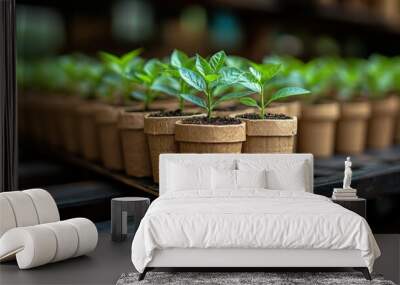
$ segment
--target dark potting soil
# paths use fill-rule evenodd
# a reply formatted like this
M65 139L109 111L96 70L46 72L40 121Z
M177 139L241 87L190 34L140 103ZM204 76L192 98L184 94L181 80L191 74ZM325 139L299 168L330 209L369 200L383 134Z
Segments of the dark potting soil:
M235 117L240 118L255 120L269 119L274 120L285 120L290 119L292 118L284 114L278 114L268 113L264 115L264 118L261 118L259 114L255 113L248 113L244 114L238 115Z
M211 118L205 117L193 117L182 120L183 124L189 124L208 125L236 125L242 123L239 119L227 117L215 117Z
M180 110L176 110L172 111L161 111L154 113L150 114L149 117L174 117L189 116L194 115L197 113L189 112L183 112Z

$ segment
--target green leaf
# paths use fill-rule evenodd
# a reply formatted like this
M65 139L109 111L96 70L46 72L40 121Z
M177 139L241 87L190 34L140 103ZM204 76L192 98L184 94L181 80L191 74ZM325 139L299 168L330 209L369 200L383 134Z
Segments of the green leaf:
M220 51L211 56L209 63L214 72L218 72L223 66L225 62L226 56L225 52L224 51Z
M164 66L161 61L160 61L157 59L150 59L144 66L144 71L153 78L157 76L163 71L164 67Z
M151 89L157 91L165 93L173 96L177 96L179 92L180 88L180 84L179 83L176 79L169 77L158 77L154 82L151 87Z
M204 58L197 54L196 57L195 67L198 72L205 77L210 74L214 73L209 64Z
M252 67L256 70L262 74L261 79L262 82L264 83L269 80L273 78L277 73L279 73L282 67L282 65L280 64L271 63L259 64L251 63Z
M250 97L244 97L246 98L242 98L238 101L241 103L247 106L260 108L260 107L255 99L254 99Z
M141 101L145 101L146 99L146 95L144 93L136 91L133 92L129 94L134 98Z
M219 75L217 74L209 74L205 76L206 81L208 82L212 82L218 79L219 77Z
M249 68L250 71L257 80L260 81L262 77L262 74L258 71L252 67Z
M188 94L181 94L180 96L185 100L190 102L202 108L207 108L205 101L199 97L194 95Z
M243 73L240 69L232 67L223 67L220 71L220 82L224 84L234 84L239 82Z
M123 55L120 60L120 63L125 66L130 62L142 52L142 48L137 48L139 49L136 49Z
M176 68L186 67L186 63L188 62L189 58L186 54L179 50L175 49L171 55L170 63L171 65L172 66Z
M248 59L237 56L228 56L226 59L226 65L230 67L234 67L240 69L247 70L250 64L250 62Z
M142 73L135 73L134 76L139 79L142 83L151 84L152 80L150 76L146 74Z
M194 88L199 91L205 91L207 86L205 80L197 73L186 68L180 68L179 71L181 77L186 83Z
M107 52L101 51L100 50L99 55L100 57L103 62L108 63L113 63L118 64L120 63L120 59L116 56Z
M253 91L259 94L260 93L262 92L262 84L256 79L252 73L248 72L244 72L241 77L239 83L248 89Z
M213 105L216 106L222 102L226 101L233 100L248 96L254 93L250 91L243 91L241 92L236 92L230 93L226 95L221 96Z
M307 90L299 87L286 87L279 90L272 95L270 99L266 102L265 106L269 105L271 102L279 100L283 98L289 97L291 96L302 95L310 93L311 92Z

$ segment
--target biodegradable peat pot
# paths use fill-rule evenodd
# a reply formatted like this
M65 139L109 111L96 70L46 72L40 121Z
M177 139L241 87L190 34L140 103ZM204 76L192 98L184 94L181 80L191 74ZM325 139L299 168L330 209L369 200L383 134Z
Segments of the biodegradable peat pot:
M125 171L129 176L140 177L152 177L152 172L149 149L147 138L144 132L144 116L150 112L138 111L134 109L132 110L124 110L120 112L118 120L118 127L122 143L122 151Z
M282 119L277 118L265 119L251 119L239 117L238 118L246 123L246 140L243 144L243 153L293 153L295 141L295 136L297 132L297 118L282 116Z
M381 100L377 100L371 101L371 115L368 124L367 147L374 149L381 149L389 147L393 142L395 127L395 123L398 107L399 102L398 97L392 96Z
M181 153L241 153L242 145L246 138L245 123L226 125L213 125L191 124L178 121L175 127L175 139L179 144L179 149Z
M336 121L339 117L340 111L339 104L335 102L326 103L307 105L302 105L302 116L299 121L298 132L298 151L302 153L311 153L317 157L328 157L332 155L334 151Z
M336 151L339 153L352 155L357 154L363 153L365 148L368 122L371 112L371 107L369 101L361 101L357 102L344 102L340 104L340 118L337 123L336 136Z
M96 161L100 159L100 149L98 139L98 134L96 126L95 115L98 110L104 105L96 101L88 101L83 103L77 108L78 120L78 135L80 148L80 152L85 159L92 161Z
M179 153L179 147L175 139L175 123L180 120L191 117L192 115L175 116L167 117L157 117L147 114L144 120L144 132L147 136L151 160L153 180L158 183L159 179L159 155L163 153Z
M67 151L75 154L79 152L79 143L78 130L77 132L78 126L78 120L77 109L82 101L79 97L69 97L65 99L60 113L61 115L60 123L61 125L61 130L63 142L63 146Z
M111 105L105 105L98 109L95 114L95 117L98 133L100 152L100 157L103 164L107 169L114 170L123 170L124 168L122 152L122 144L121 139L117 125L118 123L119 114L123 107L109 106Z

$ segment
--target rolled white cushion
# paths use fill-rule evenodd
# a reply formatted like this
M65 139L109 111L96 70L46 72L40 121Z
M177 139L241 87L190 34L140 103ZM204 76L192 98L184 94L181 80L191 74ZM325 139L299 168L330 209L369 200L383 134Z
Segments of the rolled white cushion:
M30 189L22 191L22 192L30 196L35 206L39 221L39 224L49 223L59 221L60 218L57 206L52 196L46 191L42 189Z
M82 218L76 218L69 220L27 227L20 227L9 230L0 238L0 261L8 260L16 256L17 262L20 269L26 269L36 267L47 263L54 262L85 254L95 249L98 239L98 234L95 225L89 220Z
M78 242L78 247L75 253L74 257L78 256L83 255L92 251L96 248L98 240L98 233L94 223L87 219L83 218L75 218L67 220L63 222L69 223L74 226L78 234L79 241Z
M56 237L52 230L42 225L35 225L37 226L21 227L15 228L8 231L0 238L0 261L8 260L15 255L20 269L26 269L39 266L51 262L56 253L57 245Z
M4 196L0 195L0 237L6 232L10 229L17 227L15 218L12 207L11 206L9 201Z
M6 198L9 202L14 214L16 222L16 227L22 227L35 225L39 223L38 216L33 202L29 195L21 191L13 191L9 192L4 192L0 194Z
M56 237L57 246L55 255L51 262L55 262L73 257L75 254L78 248L79 239L78 234L74 227L70 223L62 222L57 222L45 224L43 226L48 228L52 230Z

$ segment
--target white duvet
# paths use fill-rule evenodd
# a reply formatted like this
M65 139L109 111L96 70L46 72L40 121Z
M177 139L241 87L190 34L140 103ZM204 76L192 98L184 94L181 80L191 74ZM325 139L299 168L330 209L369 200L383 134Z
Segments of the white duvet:
M136 269L141 273L151 260L155 249L176 248L225 248L322 249L359 249L367 266L371 272L374 261L381 254L367 222L360 216L332 202L327 198L322 196L304 192L261 190L242 191L228 193L222 193L218 196L188 191L167 193L155 200L142 220L133 241L132 248L132 261Z

